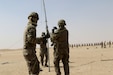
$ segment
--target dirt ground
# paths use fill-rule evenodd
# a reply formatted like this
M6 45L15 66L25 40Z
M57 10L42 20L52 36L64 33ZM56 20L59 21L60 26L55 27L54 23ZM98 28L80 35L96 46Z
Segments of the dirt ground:
M70 70L70 75L113 75L113 47L110 48L106 47L108 48L103 48L92 46L88 47L83 47L75 48L77 47L71 48L70 49L70 57L69 61L70 63L69 62ZM0 75L28 75L28 72L26 62L24 59L22 51L22 49L12 50L6 49L8 50L0 50ZM50 71L49 73L49 68L40 66L44 70L38 75L56 75L54 68L53 61L53 50L51 47L49 51L50 55ZM60 66L62 75L64 75L64 72L62 63L61 61ZM37 53L38 59L40 59L39 54L39 49L37 49Z

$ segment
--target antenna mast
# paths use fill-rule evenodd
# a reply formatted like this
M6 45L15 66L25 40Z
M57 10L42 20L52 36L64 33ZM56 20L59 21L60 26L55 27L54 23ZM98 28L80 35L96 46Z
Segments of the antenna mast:
M43 0L43 4L45 17L46 29L47 33L48 32L48 28L47 19L46 11L45 4L44 0ZM50 63L49 50L49 43L47 38L47 48L48 54L48 58L49 64L48 62L49 66L49 73L50 71Z

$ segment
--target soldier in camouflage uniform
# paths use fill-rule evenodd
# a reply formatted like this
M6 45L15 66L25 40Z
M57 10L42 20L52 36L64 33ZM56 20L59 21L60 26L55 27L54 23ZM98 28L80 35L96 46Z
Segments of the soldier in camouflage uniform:
M36 12L32 12L28 17L28 19L29 21L25 30L24 37L24 47L23 54L27 63L28 68L29 72L29 75L39 75L40 69L39 63L38 59L36 55L36 49L35 51L36 47L36 32L37 22L39 19L39 17L37 13Z
M52 33L51 37L52 43L53 41L55 45L53 46L55 46L54 49L54 63L56 75L61 75L59 63L61 59L62 60L64 69L64 73L65 75L69 75L69 51L68 36L68 31L65 27L66 23L65 24L65 20L62 19L58 21L58 25L59 27L56 32Z
M44 59L44 55L45 57L45 67L48 67L47 63L48 61L48 53L46 43L47 45L47 39L50 37L49 32L48 30L46 35L43 31L42 34L42 36L40 37L38 41L39 41L38 44L40 44L40 52L41 60L40 60L43 67Z

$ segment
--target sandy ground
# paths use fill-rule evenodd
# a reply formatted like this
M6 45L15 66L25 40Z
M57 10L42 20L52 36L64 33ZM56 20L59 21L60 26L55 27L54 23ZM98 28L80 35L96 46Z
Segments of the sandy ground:
M99 47L95 48L97 47L81 47L77 48L70 48L70 58L69 62L70 60L69 66L70 64L70 75L113 75L113 47L111 48L105 48L103 49ZM0 50L0 75L28 75L27 67L26 62L24 59L22 51L22 49L18 50ZM53 62L53 50L51 49L49 50L50 56L50 71L49 73L49 68L40 66L44 70L38 75L56 75L55 72ZM64 71L63 68L62 63L60 63L61 69L61 71L62 75L64 75ZM37 49L37 55L40 60L39 53L39 49Z

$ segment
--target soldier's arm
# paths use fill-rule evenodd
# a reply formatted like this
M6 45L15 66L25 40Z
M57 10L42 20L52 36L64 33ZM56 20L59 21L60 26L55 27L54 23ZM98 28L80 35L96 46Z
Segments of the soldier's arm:
M43 37L37 37L36 39L36 43L39 44L41 44L42 38Z
M36 43L36 29L34 28L29 28L27 38L28 36L28 42L31 43Z
M66 37L66 34L68 37L68 30L65 29L61 30L60 29L58 30L56 31L58 32L54 33L53 39L57 41L59 40L60 41L64 41Z
M55 33L53 33L53 40L58 40L60 38L61 34L59 28L58 31L57 29Z
M47 35L46 33L45 38L50 38L50 34L47 28Z

